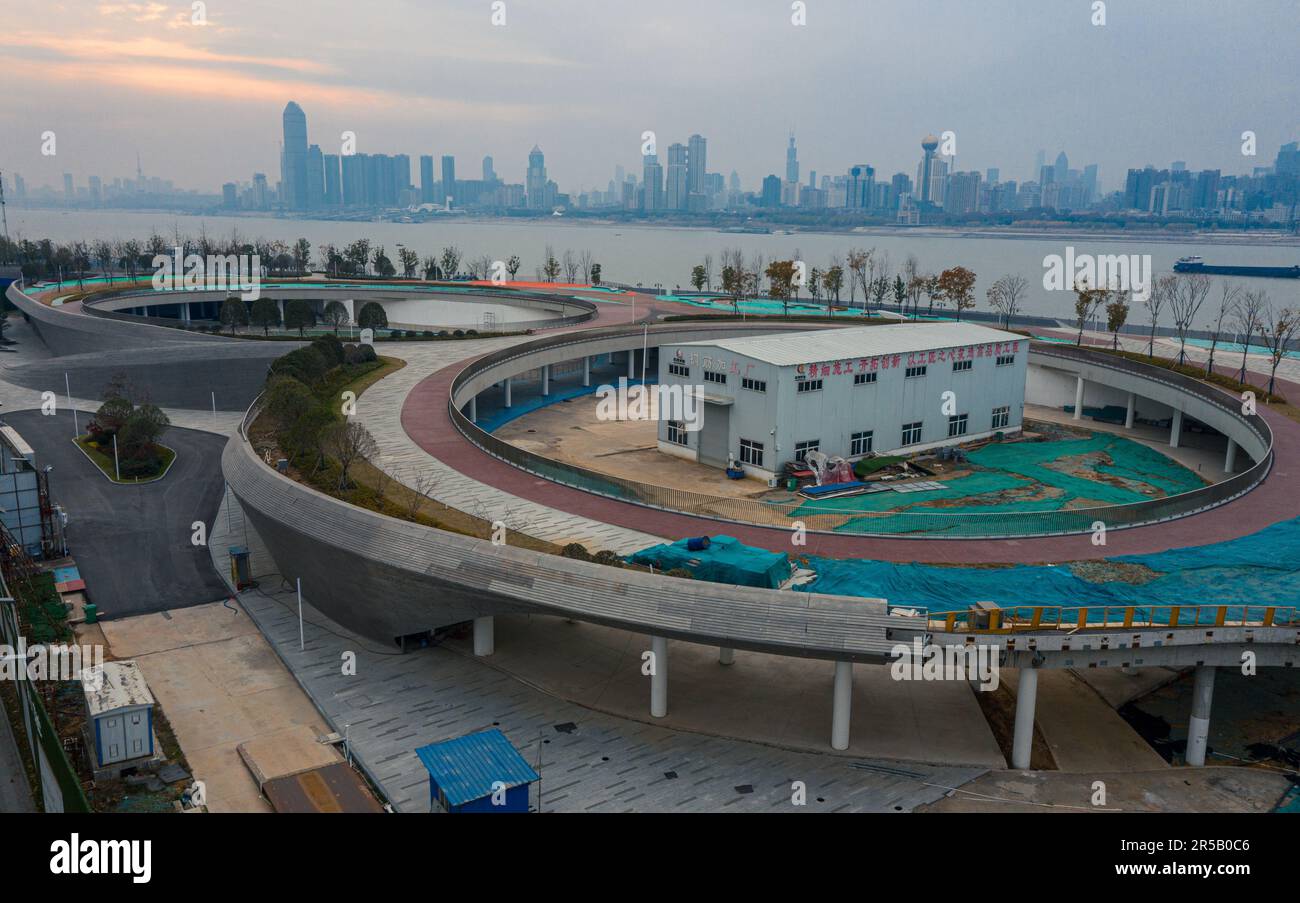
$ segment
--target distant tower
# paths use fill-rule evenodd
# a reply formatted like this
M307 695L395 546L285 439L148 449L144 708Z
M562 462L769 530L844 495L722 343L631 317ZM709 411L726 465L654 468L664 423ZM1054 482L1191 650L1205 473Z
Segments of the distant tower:
M539 209L545 206L545 188L547 180L543 153L536 144L529 154L526 180L527 206L533 209Z
M918 179L921 196L920 200L924 203L930 203L934 202L932 181L934 176L934 158L939 145L939 139L932 134L926 136L921 143L924 154Z
M308 205L307 138L307 128L305 114L299 105L291 101L285 107L282 118L283 131L282 180L283 201L288 208L298 210L306 209Z
M1054 170L1054 179L1057 184L1063 184L1068 180L1069 168L1068 158L1063 150L1058 155L1055 161Z
M789 141L786 153L786 182L791 183L799 183L799 165L797 157L796 139L792 131L789 136Z
M705 178L707 146L707 140L698 134L692 134L688 140L687 165L687 194L705 194Z

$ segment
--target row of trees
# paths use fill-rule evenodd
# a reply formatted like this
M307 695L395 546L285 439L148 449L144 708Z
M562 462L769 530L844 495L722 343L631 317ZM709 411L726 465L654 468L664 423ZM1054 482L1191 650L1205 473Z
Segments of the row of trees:
M264 335L269 335L270 328L297 330L301 338L305 335L305 330L321 323L330 328L336 336L340 328L349 324L350 320L347 308L341 301L331 300L325 305L319 317L311 303L303 299L290 299L283 302L283 316L276 301L264 296L248 303L236 294L226 297L219 311L219 322L233 333L242 328L252 327L262 329ZM385 309L377 301L364 303L357 313L356 324L360 329L388 327Z

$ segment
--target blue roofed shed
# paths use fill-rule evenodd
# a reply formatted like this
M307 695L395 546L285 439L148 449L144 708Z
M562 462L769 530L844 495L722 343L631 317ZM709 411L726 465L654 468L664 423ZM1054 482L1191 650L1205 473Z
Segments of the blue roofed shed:
M529 785L540 778L500 730L492 729L417 748L416 753L430 775L430 802L437 800L447 812L527 812L529 808ZM493 805L493 793L500 793L499 804Z

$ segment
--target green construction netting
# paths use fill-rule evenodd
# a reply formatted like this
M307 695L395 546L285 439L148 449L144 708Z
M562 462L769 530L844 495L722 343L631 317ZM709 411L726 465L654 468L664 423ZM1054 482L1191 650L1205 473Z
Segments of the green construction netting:
M790 576L791 570L788 558L784 554L744 545L732 536L712 536L709 548L697 551L688 551L686 540L650 547L634 554L627 559L633 563L666 571L680 568L690 571L695 579L726 584L770 588L777 588Z

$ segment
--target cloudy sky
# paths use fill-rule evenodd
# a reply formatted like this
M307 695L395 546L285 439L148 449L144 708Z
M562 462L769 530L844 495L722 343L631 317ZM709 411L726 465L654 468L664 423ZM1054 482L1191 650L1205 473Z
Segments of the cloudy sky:
M290 98L306 109L310 141L336 153L341 131L355 131L358 152L456 154L459 176L474 178L483 154L493 154L499 175L520 182L533 143L545 150L549 172L565 190L605 186L617 162L637 170L642 131L654 130L661 150L697 131L709 138L709 170L738 171L747 188L783 168L787 134L797 132L802 172L841 173L852 163L869 162L883 175L914 170L922 134L954 131L959 169L1001 168L1004 178L1028 178L1037 149L1068 152L1072 167L1098 162L1104 187L1117 188L1127 167L1185 159L1189 167L1241 172L1270 163L1280 143L1300 138L1300 61L1295 0L1108 0L1105 26L1092 25L1094 0L805 0L806 26L793 25L792 0L371 0L209 0L205 3L0 0L5 28L0 37L0 170L20 172L32 185L133 174L138 150L146 173L211 192L260 170L277 179L280 113ZM1259 157L1241 155L1241 133L1257 132ZM55 131L57 156L41 156L41 134ZM205 6L206 24L194 24L193 6ZM505 25L491 23L497 5L504 5Z

